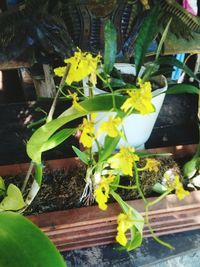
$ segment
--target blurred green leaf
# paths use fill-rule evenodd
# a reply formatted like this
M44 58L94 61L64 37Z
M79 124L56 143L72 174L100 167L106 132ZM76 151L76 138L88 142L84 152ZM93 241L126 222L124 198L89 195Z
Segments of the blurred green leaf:
M191 160L184 164L183 171L184 176L190 178L192 178L195 174L197 171L199 167L199 161L200 161L198 157L193 157Z
M24 202L22 194L19 188L13 184L10 184L8 187L6 194L7 195L2 201L0 204L0 210L5 210L16 211L21 209L25 207L25 202Z
M160 65L166 65L175 66L181 69L188 75L195 79L196 81L200 82L200 81L189 67L180 61L173 57L170 57L166 56L164 57L160 57L160 58L156 60L156 63Z
M0 266L3 267L67 267L62 257L59 253L56 248L43 232L37 227L27 219L21 215L11 212L2 212L0 215Z
M163 185L161 183L157 182L153 187L152 190L157 193L161 194L167 191L167 188Z
M186 93L195 94L199 94L199 89L196 87L192 85L188 84L177 84L177 85L170 87L167 89L166 94L179 94Z
M88 154L84 152L83 152L74 146L72 146L72 148L81 161L85 163L86 164L90 163L89 162Z
M108 74L112 71L115 62L117 50L117 35L115 27L111 20L108 20L106 23L104 31L105 48L104 51L104 72Z
M111 156L114 150L115 150L118 143L120 139L120 137L119 136L115 138L114 138L107 136L106 136L104 140L103 150L102 148L101 153L99 158L99 162L105 161L107 158Z
M5 194L5 189L6 191L4 180L0 175L0 196L4 196Z

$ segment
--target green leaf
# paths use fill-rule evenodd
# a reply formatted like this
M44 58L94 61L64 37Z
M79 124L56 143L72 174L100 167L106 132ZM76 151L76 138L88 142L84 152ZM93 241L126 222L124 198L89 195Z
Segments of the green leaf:
M142 152L138 151L135 153L140 157L142 158L145 157L159 156L163 157L170 156L174 155L171 153L154 153L146 151Z
M178 84L176 85L171 87L167 89L166 94L180 94L184 93L195 94L199 94L199 89L196 87L192 85L188 84Z
M37 182L39 186L41 186L43 174L43 170L44 166L43 167L42 163L39 163L39 164L35 162L35 179Z
M120 176L118 173L115 177L115 178L112 184L110 184L111 187L113 191L116 191L118 188L118 186L120 182Z
M157 193L162 194L167 191L167 188L163 185L160 183L158 182L153 186L152 190Z
M59 131L59 132L56 133L52 136L42 145L41 150L43 152L51 149L54 148L63 142L68 138L75 133L77 129L75 128L67 128L69 129L64 129Z
M117 50L117 35L115 27L111 20L108 20L106 23L104 31L105 48L104 51L104 71L106 74L110 74L111 70L112 71L115 61Z
M107 135L104 140L103 150L102 148L101 153L99 158L99 162L105 161L107 158L111 156L113 152L116 148L116 147L120 140L120 137L119 136L115 138L110 137Z
M122 79L114 78L110 77L112 78L109 78L109 82L111 87L114 88L120 88L126 86L126 84Z
M94 97L90 99L85 100L79 103L84 109L81 111L72 106L61 114L58 118L53 120L37 129L33 134L29 140L26 147L28 156L32 159L32 161L38 164L41 164L41 159L44 145L49 139L59 128L63 126L67 123L81 117L94 112L107 111L111 111L113 107L113 98L111 94L106 94L100 95ZM128 97L116 95L114 96L116 105L116 109L121 112L120 108L123 103Z
M5 190L5 185L4 180L0 175L0 190Z
M148 48L150 44L154 38L159 29L159 27L157 27L158 15L158 9L159 5L156 5L152 8L151 8L147 16L144 20L142 24L137 38L135 44L135 49L134 53L136 70L136 76L138 76L138 74L142 65Z
M133 228L131 230L131 239L126 246L127 251L130 251L139 247L142 243L142 236L140 232L139 233L134 225Z
M156 60L156 62L157 64L162 65L160 64L164 65L168 65L175 66L181 69L188 75L195 79L196 81L200 82L200 81L189 67L180 61L173 57L162 57Z
M160 55L162 48L167 36L171 22L172 22L172 16L169 20L169 22L167 24L163 33L157 49L156 54L156 59L158 59Z
M81 161L85 163L87 166L89 162L89 159L87 153L83 152L74 146L72 146L72 148Z
M0 215L0 266L3 267L67 267L62 257L59 253L56 248L43 232L31 222L23 216L16 213L10 212L2 212Z
M16 211L21 209L25 207L25 202L24 202L22 194L19 188L13 184L10 184L8 187L7 191L7 195L2 201L0 204L0 210L9 210Z
M195 174L199 168L199 158L197 157L193 157L191 160L185 163L183 169L183 173L185 177L192 178Z

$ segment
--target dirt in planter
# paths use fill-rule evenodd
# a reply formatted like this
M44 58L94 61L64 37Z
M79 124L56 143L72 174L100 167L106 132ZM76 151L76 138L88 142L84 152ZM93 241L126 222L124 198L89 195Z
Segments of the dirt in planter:
M53 171L46 168L44 174L42 186L38 194L32 203L25 212L26 215L30 214L34 214L53 211L58 210L64 210L84 206L84 204L80 202L80 198L83 192L85 184L84 178L85 180L86 167L82 163L78 163L77 167L73 167L68 170L63 169L61 170L55 170ZM171 157L165 158L159 158L160 164L159 170L156 174L155 172L143 171L139 173L140 179L141 187L146 197L153 196L155 195L152 190L153 185L157 182L161 180L164 173L166 171L170 168L174 168L180 174L180 170L177 164ZM121 195L124 200L130 200L137 199L140 197L137 191L135 190L118 189L117 192ZM21 189L23 181L22 176L18 176L14 177L5 177L6 186L10 183L14 183ZM122 177L120 183L122 185L126 185L126 186L135 184L135 180L130 177ZM139 163L140 167L143 167L145 164L145 159L141 159ZM110 197L109 202L115 201Z

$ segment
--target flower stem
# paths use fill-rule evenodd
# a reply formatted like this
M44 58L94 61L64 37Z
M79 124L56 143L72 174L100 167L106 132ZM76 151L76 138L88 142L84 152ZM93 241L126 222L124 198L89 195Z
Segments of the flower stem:
M70 65L67 65L65 72L63 76L59 85L59 89L58 89L56 94L55 96L52 104L48 115L46 121L47 123L51 121L53 117L53 116L56 106L60 93L60 89L64 86L65 82L67 76L69 71Z
M136 184L139 194L143 200L146 206L148 203L148 202L145 197L142 191L140 186L139 177L136 164L135 161L133 164L134 168L136 183Z
M112 182L111 186L112 186L124 189L128 189L132 190L133 189L137 189L137 188L136 184L135 186L125 186L114 184Z

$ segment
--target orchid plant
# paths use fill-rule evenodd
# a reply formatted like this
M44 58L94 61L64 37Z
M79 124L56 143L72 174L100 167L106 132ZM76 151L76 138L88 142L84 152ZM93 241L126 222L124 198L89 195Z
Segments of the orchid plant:
M44 125L38 128L33 134L27 144L27 152L32 161L21 192L14 187L6 189L4 183L0 179L0 188L5 197L0 205L1 210L9 210L8 206L13 200L17 192L20 203L15 209L22 209L30 204L38 193L42 183L43 168L42 153L54 148L71 136L78 133L82 149L72 146L74 151L79 158L87 167L85 178L86 183L81 199L86 205L96 201L100 209L104 211L108 208L108 201L111 195L117 201L122 210L117 219L117 228L116 241L124 248L128 250L134 249L141 245L144 225L148 227L154 239L163 245L172 248L170 244L164 242L156 236L149 222L148 212L150 207L156 204L170 193L174 191L180 200L190 193L184 189L178 174L172 175L168 173L163 174L165 182L165 192L153 201L149 201L145 196L141 188L140 179L140 173L147 170L154 173L158 172L160 164L153 154L138 151L130 145L125 133L123 125L125 119L132 114L138 114L142 117L155 111L152 101L152 84L149 78L158 72L160 64L176 65L196 79L192 72L184 64L168 58L164 59L160 58L161 50L170 22L164 32L157 50L155 61L146 65L146 69L142 77L138 75L144 59L145 52L155 33L151 30L148 35L145 31L153 27L155 15L153 9L150 15L146 17L139 33L135 48L136 82L127 84L118 79L113 80L111 76L116 54L116 31L110 20L106 25L105 30L106 42L104 54L104 59L100 54L96 55L77 49L72 57L65 60L66 65L54 69L55 75L61 78L57 93ZM137 190L144 203L145 209L145 218L136 209L123 200L118 191L121 187L126 190ZM53 116L57 100L60 94L72 101L72 106L55 119ZM198 89L193 86L178 85L169 89L167 93L180 93L185 92L198 93ZM35 168L35 177L27 197L23 200L22 195L33 167ZM95 95L94 90L98 81L108 88L108 93ZM78 118L83 118L81 124L75 128L63 128L69 122ZM97 120L97 115L101 112L109 114L107 121ZM87 77L89 90L89 94L85 94L85 81ZM129 179L129 186L123 185L122 179ZM105 135L103 143L98 142L101 135ZM145 159L142 168L139 163L141 158ZM118 150L118 143L123 139L123 144ZM130 240L126 237L129 230L131 235ZM98 129L94 126L100 122ZM8 193L12 190L13 194ZM116 82L118 86L115 88Z

